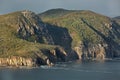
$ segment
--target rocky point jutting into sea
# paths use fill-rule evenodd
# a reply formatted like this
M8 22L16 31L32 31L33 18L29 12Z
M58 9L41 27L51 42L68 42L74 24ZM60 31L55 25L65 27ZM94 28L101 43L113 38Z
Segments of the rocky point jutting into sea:
M79 60L78 59L82 61L87 60L97 60L99 61L107 59L111 59L120 58L120 19L119 17L111 18L88 10L74 10L56 9L52 9L45 12L39 14L35 14L34 12L26 10L22 11L19 11L3 15L0 15L0 66L17 66L15 67L24 66L28 66L30 67L44 65L53 65L58 62L64 62L68 61Z

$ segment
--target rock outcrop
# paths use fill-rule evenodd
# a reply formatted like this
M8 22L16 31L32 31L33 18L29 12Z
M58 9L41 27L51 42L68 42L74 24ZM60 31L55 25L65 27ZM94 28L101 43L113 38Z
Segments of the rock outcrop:
M47 13L47 11L39 15L43 21L55 26L55 27L59 27L67 29L68 33L67 37L65 36L67 38L66 41L66 45L61 45L59 42L58 46L59 45L67 49L68 53L69 60L76 59L74 58L84 60L90 59L93 60L103 60L106 58L113 58L120 57L119 54L120 56L120 32L119 17L112 19L106 16L98 14L94 12L87 10L89 11L83 10L84 11L78 10L79 11L74 10L68 11L66 10L65 14L64 11L65 10L60 11L63 12L64 14L60 16L59 15L61 14L57 13L53 13L57 11L57 9L49 11L48 12L54 11L51 13ZM64 39L63 42L62 40L59 35L59 40L60 42L61 40L63 44L64 43ZM54 15L54 18L50 17L50 16ZM69 45L70 46L66 48L67 45Z
M103 46L100 44L90 47L86 48L84 47L86 46L82 45L78 47L74 47L76 48L74 49L77 54L78 54L79 58L80 59L87 60L91 59L92 60L104 60L106 56L105 52L106 54L105 50L105 46Z
M38 53L33 54L36 56L34 58L28 57L30 58L25 57L15 56L10 56L7 58L0 58L0 66L8 66L19 67L24 66L29 67L33 67L43 65L47 65L51 66L58 62L65 62L67 57L67 53L61 48L60 47L58 48L57 46L57 48L50 50L44 49L46 50L41 50L41 52L43 55L40 54L40 52Z
M73 60L79 60L77 59L84 60L105 60L105 58L112 58L112 59L120 57L120 21L119 17L117 18L112 19L108 17L101 15L91 11L81 10L72 10L56 9L52 9L54 10L50 10L38 15L33 12L26 10L12 13L4 15L0 15L0 45L0 65L13 66L18 66L16 67L23 66L32 66L49 65L53 65L58 62L63 62Z
M36 63L35 65L36 61L30 58L25 58L17 56L12 56L8 58L0 58L0 66L13 66L17 67L22 66L26 66L31 67L36 65Z
M50 34L49 33L47 27L46 29L46 24L44 24L41 20L38 15L37 15L33 12L26 10L21 12L22 16L22 19L20 16L18 19L18 26L19 26L17 30L18 36L23 39L33 42L38 42L48 44L54 44L54 42Z

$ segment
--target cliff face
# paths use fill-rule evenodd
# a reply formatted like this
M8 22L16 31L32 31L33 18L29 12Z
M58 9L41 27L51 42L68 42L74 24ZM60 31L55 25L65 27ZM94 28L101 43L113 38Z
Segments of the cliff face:
M104 60L106 56L105 52L106 54L105 49L105 47L100 44L90 47L86 48L85 49L84 45L82 45L79 47L75 47L74 49L77 54L78 54L79 58L79 59L88 60L88 59L95 60L93 59L98 60Z
M48 31L47 25L41 21L41 19L34 13L30 11L24 10L26 11L22 11L8 14L0 16L0 45L0 63L1 65L18 66L31 66L48 65L52 65L57 62L62 62L66 61L66 59L67 55L65 49L61 47L58 45L53 45L55 41L55 37L53 41L53 35L49 33L51 31Z
M50 10L38 15L33 12L27 10L23 11L16 12L0 16L0 58L0 65L21 66L32 66L49 65L53 65L54 63L80 59L81 60L103 60L106 58L119 58L120 56L120 26L118 18L116 19L112 19L108 17L95 13L91 11L77 10L52 9L54 10Z
M59 28L63 28L67 29L68 36L67 34L64 39L62 42L62 39L59 35L59 40L61 43L58 42L58 45L60 45L65 48L67 49L68 54L68 58L71 59L84 59L82 60L90 59L95 60L93 59L99 60L103 60L106 58L113 58L120 57L120 26L118 22L118 17L116 22L116 19L112 19L108 17L95 13L91 11L77 10L79 11L73 10L64 10L60 11L63 12L62 15L54 13L56 10L51 10L51 11L55 11L52 13L48 13L47 15L47 11L39 15L41 19L45 22L55 26L55 27ZM61 44L65 42L64 41L67 43L62 45ZM69 47L66 48L67 44ZM50 17L50 15L52 16L54 17ZM60 31L62 32L61 34L64 32ZM55 32L58 33L60 32ZM56 40L55 42L57 42ZM50 12L50 9L49 11Z
M33 42L38 42L48 44L54 44L53 40L52 39L51 35L49 35L48 30L46 27L46 26L41 20L38 16L39 15L37 15L33 12L26 10L24 11L21 12L21 13L23 17L24 18L19 17L18 19L18 23L19 29L18 27L17 32L19 37L27 40Z
M28 57L13 56L10 56L6 58L0 58L0 66L9 66L20 67L21 66L34 67L42 65L47 65L51 66L55 64L53 63L60 62L65 62L67 57L67 55L65 51L61 48L54 48L56 49L48 50L41 50L41 53L45 55L42 55L42 57L39 53L35 53L35 57L34 58L30 57L26 58Z
M5 58L0 58L0 65L3 66L16 66L16 67L20 66L24 66L33 67L31 66L36 65L34 60L33 60L30 58L26 58L14 56L13 57Z

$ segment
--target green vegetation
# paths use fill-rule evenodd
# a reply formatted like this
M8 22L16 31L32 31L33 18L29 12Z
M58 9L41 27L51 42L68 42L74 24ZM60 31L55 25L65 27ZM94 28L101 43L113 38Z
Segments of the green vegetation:
M38 53L42 55L44 54L39 50L44 49L54 49L55 47L55 46L43 44L38 43L34 42L35 38L35 36L30 36L28 39L28 41L20 38L18 36L17 29L19 28L18 23L19 25L18 19L24 19L24 16L20 13L22 12L16 12L14 13L3 15L0 16L0 57L18 56L29 57L35 57L35 55L33 54Z
M34 53L40 53L40 49L54 49L55 46L52 46L38 43L30 42L27 41L22 39L17 38L14 33L15 31L13 33L12 28L10 29L9 25L8 27L4 26L0 26L0 35L1 33L0 40L0 52L1 56L0 57L4 57L15 56L19 56L30 57L34 57L35 56Z
M38 15L42 18L40 19L44 19L48 21L51 19L54 19L62 16L70 13L71 12L73 12L73 10L67 10L59 8L57 9L52 9L47 11L40 14Z
M66 12L60 17L56 16L56 17L54 16L54 18L50 17L50 15L55 15L53 14L55 13L47 14L45 12L44 16L40 15L41 18L42 16L42 20L47 23L57 26L62 27L68 29L69 34L70 32L70 36L71 36L73 41L72 42L72 47L79 46L79 42L82 42L80 41L84 42L89 45L90 44L97 44L101 42L103 42L103 40L101 36L99 35L98 34L98 33L93 30L93 28L101 33L107 37L108 35L109 37L109 27L105 24L110 24L110 19L108 17L95 13L91 11L87 11L81 10L83 11L68 11L68 13ZM59 13L58 14L59 16Z
M35 54L38 53L43 59L46 56L41 50L45 49L50 50L54 49L59 46L61 47L68 53L74 49L72 48L78 47L81 45L81 41L85 47L87 47L105 43L109 45L107 46L111 48L115 48L119 47L120 39L120 28L118 23L114 22L109 18L105 16L95 13L91 11L83 10L72 10L56 9L52 9L54 10L49 10L41 14L37 15L35 13L28 11L20 11L9 14L4 15L0 15L0 57L18 56L29 57L35 57ZM112 47L111 46L113 45L111 44L116 44ZM25 14L22 13L24 12Z

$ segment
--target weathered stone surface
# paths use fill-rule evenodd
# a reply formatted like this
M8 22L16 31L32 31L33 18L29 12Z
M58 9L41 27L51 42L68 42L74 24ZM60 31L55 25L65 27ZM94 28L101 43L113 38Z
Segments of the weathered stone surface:
M90 11L70 11L73 12L69 14L55 19L55 20L49 17L47 23L43 18L43 16L40 20L40 16L31 11L25 10L26 11L21 11L19 12L1 16L1 18L3 18L0 23L1 27L0 31L1 35L5 35L2 38L0 35L0 43L1 41L0 50L0 55L8 58L0 58L0 65L3 66L3 65L10 66L33 66L48 65L52 65L56 63L57 62L63 62L67 61L80 59L81 60L103 60L106 58L119 58L120 56L120 27L119 23L112 19L95 13ZM29 46L25 49L23 46ZM18 55L17 52L21 54L24 54L22 55ZM24 50L28 49L28 51L24 52ZM48 16L52 16L48 13L47 12ZM29 58L24 58L27 57L29 53ZM17 54L18 56L11 56ZM33 45L34 46L30 46L30 48L29 45ZM25 56L25 57L19 57L21 56ZM9 31L9 33L5 32ZM44 47L41 46L44 45ZM21 40L20 42L18 41ZM20 44L23 43L22 45ZM23 53L22 51L23 48Z
M100 45L102 44L97 44L99 45L96 45L92 47L85 48L84 45L78 46L80 47L75 47L74 49L75 51L78 55L79 59L85 59L83 60L87 59L89 59L93 60L91 59L100 60L104 60L106 55L105 52L106 54L105 47L105 46Z
M30 58L26 58L15 56L11 56L13 57L5 58L0 58L0 66L13 66L17 67L22 66L26 66L31 67L36 65L34 60Z

